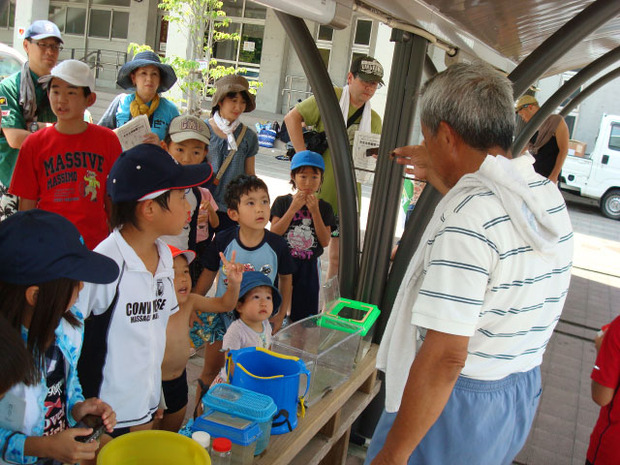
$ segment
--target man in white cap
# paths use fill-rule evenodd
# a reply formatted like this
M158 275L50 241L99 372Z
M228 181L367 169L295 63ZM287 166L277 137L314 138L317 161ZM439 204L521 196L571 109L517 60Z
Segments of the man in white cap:
M552 114L545 120L531 139L528 144L527 149L535 158L534 168L536 172L546 177L553 182L557 184L562 168L567 156L569 139L569 130L562 116L557 114ZM526 124L533 117L540 108L537 99L530 95L523 95L517 101L515 105L515 111Z
M335 95L339 99L351 146L353 145L354 136L356 131L369 132L380 135L382 127L381 118L375 111L371 110L370 101L378 88L384 84L383 79L384 72L382 66L375 58L368 56L362 56L353 60L347 78L347 85L342 88L334 87ZM318 133L325 130L315 97L312 96L297 105L283 118L296 153L307 149L317 151L315 147L306 147L303 136L302 123L308 126L312 126ZM330 203L336 216L337 226L332 232L329 249L329 256L328 279L337 274L339 265L339 238L337 193L331 156L329 148L322 153L325 163L324 181L318 197ZM361 190L358 184L358 192Z
M2 111L2 130L0 134L0 221L17 211L17 198L7 192L20 147L28 135L56 121L56 117L50 107L46 92L38 82L39 77L50 74L52 68L56 65L63 42L60 31L54 23L46 20L39 20L32 23L24 33L23 47L29 59L21 70L0 82L0 107Z

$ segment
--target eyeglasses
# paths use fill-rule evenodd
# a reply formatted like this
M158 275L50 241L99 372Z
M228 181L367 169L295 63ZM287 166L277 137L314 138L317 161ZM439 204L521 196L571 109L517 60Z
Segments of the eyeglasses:
M530 106L532 105L530 104L524 104L524 105L519 108L519 109L515 111L515 114L517 114L522 110L529 107Z
M383 85L377 81L367 81L363 79L357 75L353 77L357 78L364 87L380 89Z
M32 41L30 42L34 44L44 51L51 51L55 53L57 53L63 50L64 49L63 45L54 43L55 44L49 43L45 43Z

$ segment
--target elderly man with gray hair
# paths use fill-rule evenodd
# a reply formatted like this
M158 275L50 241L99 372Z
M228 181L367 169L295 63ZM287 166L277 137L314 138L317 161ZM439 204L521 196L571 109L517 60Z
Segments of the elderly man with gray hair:
M423 144L395 149L397 161L410 167L416 177L424 178L445 194L426 229L396 297L378 355L377 367L386 373L386 407L377 426L367 456L366 464L510 464L523 445L532 423L541 393L540 365L545 348L562 311L569 284L573 252L573 233L564 201L554 184L533 171L533 157L526 155L512 160L509 151L513 136L514 116L511 82L484 63L454 65L425 83L420 102Z

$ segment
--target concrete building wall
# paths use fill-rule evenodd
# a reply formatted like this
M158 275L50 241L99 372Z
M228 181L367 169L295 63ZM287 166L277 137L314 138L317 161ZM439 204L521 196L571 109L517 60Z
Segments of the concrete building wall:
M265 22L265 31L263 39L263 48L261 58L259 80L264 84L257 92L257 108L264 111L276 113L281 112L283 98L281 90L285 84L284 74L285 66L288 60L290 44L285 31L272 9L268 9Z

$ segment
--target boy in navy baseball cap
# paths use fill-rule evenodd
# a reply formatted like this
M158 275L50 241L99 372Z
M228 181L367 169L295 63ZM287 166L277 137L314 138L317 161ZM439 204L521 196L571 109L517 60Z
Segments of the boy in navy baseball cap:
M160 402L161 384L161 368L166 342L166 327L169 317L179 309L174 287L173 257L167 245L158 238L163 235L177 235L189 219L190 207L184 196L187 188L205 183L211 176L211 167L207 164L184 166L179 164L163 149L152 144L142 144L122 153L112 168L106 184L111 200L111 226L115 229L95 250L115 260L121 269L120 278L112 284L86 286L77 304L85 314L94 316L86 322L84 345L78 370L86 396L99 394L115 406L117 417L117 428L112 435L117 436L136 429L150 429Z

